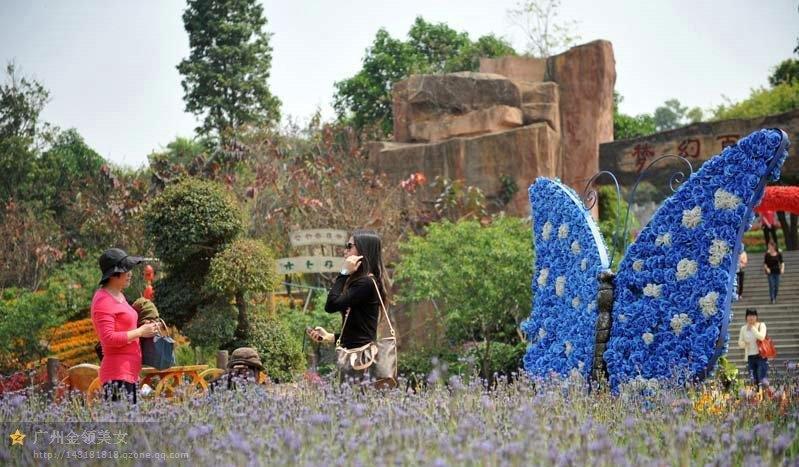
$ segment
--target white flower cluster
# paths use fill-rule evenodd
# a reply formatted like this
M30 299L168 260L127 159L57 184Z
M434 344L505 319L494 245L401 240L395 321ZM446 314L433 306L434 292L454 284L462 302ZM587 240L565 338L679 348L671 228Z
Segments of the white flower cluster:
M689 316L685 313L681 313L673 316L670 322L670 326L676 335L680 335L684 327L689 326L692 322Z
M572 242L571 247L571 252L574 254L579 254L581 251L581 247L578 241L576 240Z
M716 209L734 209L738 207L741 203L741 198L720 188L714 193L714 205Z
M672 243L671 233L664 233L666 234L658 235L656 238L655 242L656 246L662 246L671 247Z
M543 327L538 329L538 335L539 339L543 339L545 338L547 334L546 330Z
M555 287L555 291L557 296L561 296L564 294L565 290L565 286L566 280L565 276L559 276L556 280Z
M698 265L697 261L686 259L681 259L678 263L676 271L676 277L677 281L686 279L696 274Z
M729 246L726 241L718 239L714 239L710 247L709 252L709 263L714 267L718 267L721 263L729 251Z
M646 296L655 298L660 297L661 293L662 285L658 285L650 283L645 286L642 293Z
M587 269L588 263L587 258L583 258L581 262L580 267L582 271L586 271Z
M618 320L621 322L627 322L628 320L627 316L623 314L621 314L618 316Z
M596 309L596 305L597 306L595 301L593 301L589 303L586 308L587 308L588 311L592 311Z
M643 270L644 262L644 261L639 259L634 261L632 266L633 270L637 272L641 272Z
M572 301L572 304L573 308L577 309L580 306L581 302L580 298L576 296L575 296Z
M707 318L716 314L718 310L717 304L719 296L718 292L712 291L707 294L699 299L699 304L702 311L703 315Z
M650 345L653 341L654 340L654 336L651 332L647 332L642 334L642 339L646 345Z
M539 286L539 287L543 287L546 285L548 278L549 273L549 269L548 268L544 268L540 270L539 276L537 281Z
M565 355L568 356L573 352L573 346L570 341L565 341Z
M700 206L695 206L692 210L683 210L682 225L687 228L694 228L698 226L701 222L702 218L702 212Z
M558 238L563 239L567 238L569 234L569 227L568 225L564 223L565 224L561 224L558 230Z
M552 229L552 225L548 220L544 225L542 229L542 238L546 241L550 240Z

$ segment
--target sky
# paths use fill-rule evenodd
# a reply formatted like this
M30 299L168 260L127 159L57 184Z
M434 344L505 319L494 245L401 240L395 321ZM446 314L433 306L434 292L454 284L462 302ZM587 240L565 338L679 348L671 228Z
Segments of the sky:
M177 64L190 54L181 16L186 2L175 0L69 0L0 0L0 61L13 61L22 75L37 79L50 91L51 99L43 113L43 119L62 128L76 128L91 147L116 164L138 167L146 164L148 154L165 146L177 136L192 137L199 120L185 111ZM559 18L576 21L575 31L581 43L603 38L613 43L617 73L616 90L624 96L620 111L631 114L650 113L667 99L675 98L685 105L706 109L724 102L723 95L734 101L744 99L754 87L764 86L774 65L791 56L799 35L799 0L683 0L643 2L639 0L562 0ZM332 100L334 84L355 74L378 29L384 28L395 38L404 38L418 15L430 22L444 22L456 30L468 32L472 40L491 32L508 40L520 51L526 48L522 33L508 20L507 10L515 5L515 0L350 0L342 3L325 0L263 0L268 31L272 33L273 56L270 89L281 99L284 119L304 122L319 108L324 118L333 119Z

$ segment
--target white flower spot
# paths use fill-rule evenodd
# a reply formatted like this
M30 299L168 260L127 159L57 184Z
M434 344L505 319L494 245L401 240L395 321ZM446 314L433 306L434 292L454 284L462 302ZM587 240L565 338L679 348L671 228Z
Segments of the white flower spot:
M713 239L709 252L709 263L714 267L718 267L721 263L729 251L729 245L723 240L717 239Z
M622 322L627 322L628 319L626 315L622 314L621 313L618 317L619 321Z
M565 291L565 287L566 279L564 276L560 276L556 278L555 291L557 296L561 296L563 295Z
M642 339L647 346L652 344L650 343L652 343L654 339L654 335L651 333L647 332L642 334Z
M578 241L576 240L572 242L571 247L571 252L574 254L579 254L581 251L581 247Z
M670 325L672 329L676 335L680 335L683 330L683 328L689 326L692 322L689 316L685 313L680 313L679 315L675 314L670 321Z
M702 311L703 315L707 318L714 315L718 312L718 308L717 304L719 296L718 292L713 291L707 294L699 299L699 304Z
M543 287L546 285L548 278L549 273L549 269L548 268L544 268L540 271L539 276L537 281L539 286L539 287Z
M696 274L697 270L697 261L685 259L681 259L678 263L676 272L676 276L677 280L683 280Z
M588 262L586 258L583 258L581 262L580 267L582 271L586 271L587 270Z
M641 272L643 270L644 262L643 260L635 260L633 263L632 267L634 271L639 272Z
M563 239L567 238L569 233L569 227L568 225L564 223L565 224L561 224L558 230L558 238Z
M542 229L542 238L547 241L550 239L552 230L552 225L548 220L544 225Z
M694 228L698 226L701 222L702 218L702 212L700 206L695 206L692 210L683 210L682 225L687 228Z
M661 293L662 285L658 285L650 283L645 286L642 293L646 296L655 298L660 297Z
M671 233L664 233L666 234L658 235L656 238L655 242L656 246L662 246L671 247L672 243Z
M539 339L543 339L546 337L547 333L543 327L538 329L538 335Z
M581 302L580 298L576 296L575 296L572 301L572 304L573 308L577 309L580 306Z
M596 310L596 302L592 302L587 305L587 310L589 311L593 311L595 308Z
M724 190L720 188L715 192L714 197L714 205L716 209L735 209L741 204L741 200L738 196Z
M573 347L571 343L572 342L566 341L565 344L565 352L566 356L569 356L573 351Z

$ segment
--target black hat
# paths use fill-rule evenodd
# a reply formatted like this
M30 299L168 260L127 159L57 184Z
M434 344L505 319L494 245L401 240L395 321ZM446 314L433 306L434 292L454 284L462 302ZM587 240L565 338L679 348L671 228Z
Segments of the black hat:
M255 349L248 347L242 347L234 350L231 355L227 366L229 370L235 366L242 365L263 371L264 369L258 353Z
M749 315L758 316L758 312L757 309L753 308L747 308L745 311L745 316L751 316Z
M124 273L130 271L145 259L137 256L130 256L123 250L116 248L112 248L104 252L99 259L99 265L102 272L102 277L100 283L102 286L114 273Z

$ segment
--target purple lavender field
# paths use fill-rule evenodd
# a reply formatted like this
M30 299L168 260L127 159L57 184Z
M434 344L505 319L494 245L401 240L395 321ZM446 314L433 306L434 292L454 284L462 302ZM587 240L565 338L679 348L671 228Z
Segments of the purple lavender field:
M125 431L128 437L125 446L103 447L120 451L188 453L185 459L114 459L115 464L134 465L155 463L213 465L511 465L796 465L799 451L797 432L799 386L795 378L768 396L745 393L731 394L710 389L671 389L648 383L626 386L617 397L601 389L590 393L583 383L572 380L533 383L524 377L516 382L500 381L489 391L479 382L464 383L456 376L445 382L439 380L418 391L363 391L346 387L297 385L252 386L179 401L146 398L133 408L124 403L100 403L88 408L78 398L50 405L41 396L9 395L0 401L0 416L4 430L12 433L16 422L28 431L25 446L9 445L8 437L0 451L2 465L29 465L42 462L34 457L33 427L76 431L96 430ZM89 458L52 460L47 463L109 465L111 458ZM57 443L43 446L56 453L65 449Z

